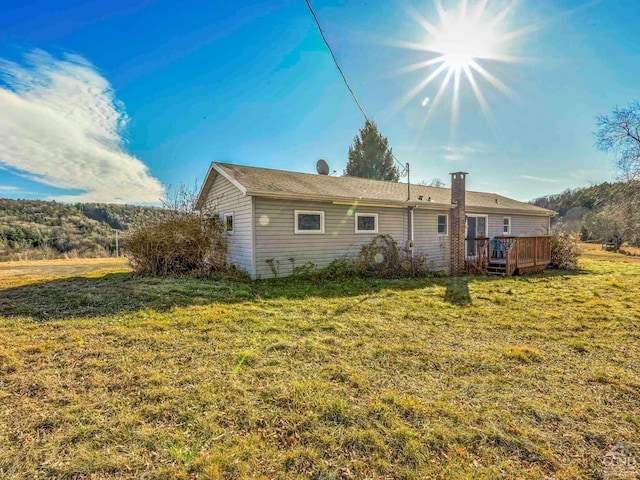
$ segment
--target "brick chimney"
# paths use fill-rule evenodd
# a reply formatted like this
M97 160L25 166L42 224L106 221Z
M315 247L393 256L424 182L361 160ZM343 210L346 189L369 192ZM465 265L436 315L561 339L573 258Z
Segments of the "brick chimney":
M466 218L466 202L465 198L466 190L466 172L455 172L451 174L451 202L456 206L450 212L451 263L450 275L460 275L464 274L466 270L465 263L465 240Z

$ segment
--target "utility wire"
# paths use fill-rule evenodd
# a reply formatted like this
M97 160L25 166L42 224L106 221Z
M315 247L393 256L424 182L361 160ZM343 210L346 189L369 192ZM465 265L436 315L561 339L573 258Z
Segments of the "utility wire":
M364 117L366 121L370 121L363 107L359 101L354 91L351 87L329 43L325 35L319 20L309 0L305 0L307 6L314 20L322 39L330 54L334 63L338 70L342 78L344 83L358 108ZM403 164L397 159L393 153L392 154L393 159L401 166L403 170L401 174L404 176L407 170L407 166Z
M336 58L332 49L325 36L322 28L318 18L309 0L305 0L305 1L310 12L313 17L319 32L345 84L360 111L364 115L365 120L369 120L369 119L364 109L357 98Z

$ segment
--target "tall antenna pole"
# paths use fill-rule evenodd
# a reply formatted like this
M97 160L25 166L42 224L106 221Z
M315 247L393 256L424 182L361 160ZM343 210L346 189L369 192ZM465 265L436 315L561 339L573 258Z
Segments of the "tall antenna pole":
M407 181L407 195L408 193L407 201L409 201L411 197L410 190L410 167L408 162L406 163Z

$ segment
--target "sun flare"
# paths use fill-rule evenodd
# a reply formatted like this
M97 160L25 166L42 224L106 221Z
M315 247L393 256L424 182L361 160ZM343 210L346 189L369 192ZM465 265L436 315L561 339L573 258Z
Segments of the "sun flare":
M443 24L433 32L434 40L430 47L434 52L442 54L444 60L451 68L460 69L471 65L475 59L490 58L497 54L498 35L492 25L480 22L476 19L461 16Z
M509 30L508 19L515 7L516 0L512 0L498 11L490 11L491 0L479 0L471 6L469 0L460 0L456 8L447 10L443 5L441 0L434 0L436 22L432 21L407 5L405 9L426 32L426 38L421 42L392 41L393 45L426 53L427 59L400 69L398 73L406 73L422 70L426 71L425 77L408 92L404 95L395 109L399 110L418 96L423 97L431 96L427 90L434 81L442 77L440 85L428 105L428 109L423 123L423 127L448 91L452 90L452 104L451 125L452 129L456 126L460 107L460 92L463 82L469 85L487 120L495 127L495 122L491 109L481 89L481 82L485 82L507 95L514 96L513 90L488 71L492 62L524 62L524 59L513 55L509 52L513 40L535 30L535 25L517 30ZM423 101L423 108L427 106ZM494 1L491 6L498 3Z

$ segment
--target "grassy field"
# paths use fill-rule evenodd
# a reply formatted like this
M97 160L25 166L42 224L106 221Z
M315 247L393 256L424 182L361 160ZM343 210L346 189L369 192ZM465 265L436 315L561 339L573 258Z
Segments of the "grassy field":
M93 258L89 259L83 258L28 261L16 261L0 262L0 285L5 289L14 285L21 285L43 281L48 281L54 278L66 277L74 275L90 273L96 274L102 272L106 273L115 271L124 272L130 271L126 258L112 258Z
M315 478L469 478L637 478L630 458L640 460L640 259L591 250L582 260L583 273L554 272L521 278L449 278L403 281L348 280L340 283L281 280L253 284L182 279L134 278L124 264L98 265L68 272L41 264L36 274L0 272L0 478ZM625 445L628 462L612 467L605 454Z

